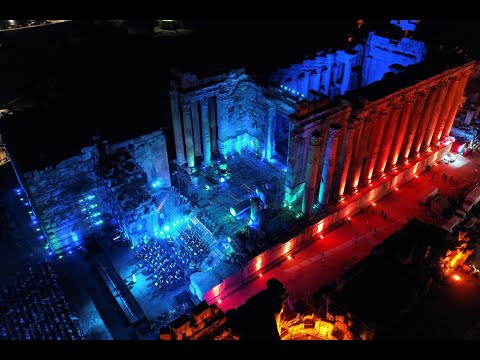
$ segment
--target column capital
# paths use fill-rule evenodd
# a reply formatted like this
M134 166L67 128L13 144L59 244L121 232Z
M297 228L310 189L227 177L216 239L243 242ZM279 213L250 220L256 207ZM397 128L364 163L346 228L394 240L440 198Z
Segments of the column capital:
M209 104L209 99L206 97L203 98L199 100L199 101L201 105L201 109L208 108Z
M358 125L358 121L355 119L349 118L347 121L347 129L356 129Z
M191 112L192 108L191 107L191 103L189 102L187 103L182 103L181 105L183 113L184 112Z
M220 101L224 101L228 98L228 94L226 93L220 93L216 94L218 100Z
M318 130L316 130L311 134L310 141L310 145L315 146L320 146L321 143L323 139L322 133Z
M427 97L427 93L424 91L419 91L415 93L415 96L418 97L425 97L425 98Z
M334 138L339 136L342 126L339 124L335 123L331 123L330 125L329 123L329 130L328 134L329 138Z

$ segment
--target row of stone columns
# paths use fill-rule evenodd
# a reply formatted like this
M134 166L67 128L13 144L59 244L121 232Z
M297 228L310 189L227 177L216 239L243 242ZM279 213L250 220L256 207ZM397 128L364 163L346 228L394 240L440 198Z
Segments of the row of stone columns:
M341 126L335 123L329 125L328 136L324 147L321 134L317 130L311 135L307 166L305 174L305 189L302 206L303 213L310 214L314 203L315 189L319 188L318 201L321 206L326 206L330 198L341 199L346 191L355 192L359 185L367 185L373 177L377 177L396 166L398 162L405 162L411 156L428 149L432 144L436 145L440 139L448 136L463 95L468 78L468 72L464 74L444 80L427 90L409 94L402 100L377 112L373 112L359 120L352 118L348 120L342 144L338 144ZM325 149L323 156L321 149Z
M195 156L203 156L204 164L210 164L212 152L216 150L216 146L211 143L216 140L216 125L214 105L215 98L204 98L200 100L200 105L201 111L199 115L198 110L198 100L188 101L185 99L181 105L182 113L182 117L180 114L180 108L178 98L178 93L175 91L170 91L170 101L177 163L181 165L187 163L188 167L193 168L195 165Z
M363 119L360 129L355 135L355 139L351 140L346 137L344 141L349 141L354 151L348 165L346 186L352 193L361 185L365 185L369 183L372 177L380 176L388 169L395 167L399 161L405 161L412 154L427 150L432 144L436 145L441 138L448 136L466 85L468 73L460 78L454 77L434 86L425 92L419 92L394 105L388 106L379 113L372 113ZM342 196L346 188L342 183L338 188L338 197Z

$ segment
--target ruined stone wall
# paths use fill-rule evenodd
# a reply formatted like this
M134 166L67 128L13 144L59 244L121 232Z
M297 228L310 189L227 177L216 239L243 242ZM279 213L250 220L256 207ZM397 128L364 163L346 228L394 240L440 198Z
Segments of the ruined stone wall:
M320 52L313 58L307 59L300 63L292 64L288 67L279 69L270 75L270 82L277 83L292 93L300 97L307 98L310 90L318 92L331 97L335 95L343 95L346 91L358 88L359 84L359 66L362 61L363 49L363 45L357 45L353 49L348 51L342 50L337 50L333 52Z
M265 152L265 139L267 135L268 119L268 110L267 101L260 86L255 84L248 76L244 75L238 77L226 80L221 86L220 95L218 100L219 104L218 119L218 146L220 153L224 156L229 156L247 150L259 156Z
M440 159L450 151L452 144L448 142L448 145L441 147L436 151L432 152L409 167L381 183L352 201L346 203L342 206L338 207L336 211L330 214L309 227L303 232L284 243L275 245L266 251L260 254L243 264L242 270L224 278L220 282L218 278L214 280L217 284L211 283L211 290L200 292L194 292L199 298L211 303L215 302L225 297L264 272L271 268L284 259L312 242L323 237L323 235L336 227L344 219L357 213L389 194L395 187L399 187L405 183L411 180L417 175L425 171L427 167ZM191 278L193 284L196 280Z
M110 151L115 151L120 149L124 149L131 154L136 163L140 166L145 173L149 184L158 183L155 187L158 188L167 188L171 186L169 167L166 146L166 140L163 131L159 130L151 133L110 146Z
M365 86L371 83L382 79L386 73L390 72L397 73L405 67L415 64L424 60L427 54L427 49L424 42L405 37L400 40L389 39L375 34L374 32L370 32L365 45L365 54L362 72L362 81L361 86Z
M39 219L39 225L42 230L39 234L45 232L53 251L59 252L81 244L84 238L96 228L96 223L102 219L104 213L109 213L110 209L106 200L106 189L102 179L96 173L95 165L98 158L98 153L95 147L82 148L81 154L65 160L57 164L38 171L29 172L24 174L26 187L33 206Z
M108 181L108 174L102 171L98 162L99 154L95 146L83 148L81 154L39 171L24 173L26 187L38 218L40 227L39 236L45 234L52 250L62 252L81 244L86 237L104 224L113 215L124 229L128 237L135 243L141 240L144 236L153 237L158 229L156 206L148 190L149 184L156 183L158 188L170 186L170 179L165 139L162 131L158 131L108 147L106 152L126 151L140 168L137 173L133 173L127 176L122 175L114 181Z

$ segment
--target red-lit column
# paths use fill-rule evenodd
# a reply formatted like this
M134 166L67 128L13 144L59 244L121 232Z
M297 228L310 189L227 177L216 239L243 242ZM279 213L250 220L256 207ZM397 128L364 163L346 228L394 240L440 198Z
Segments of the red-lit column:
M322 141L322 136L320 131L316 130L312 134L310 140L310 144L308 157L305 178L305 189L303 197L302 208L302 212L307 215L311 215L314 201L314 197L316 182L318 174L319 163L320 155L320 149Z
M454 122L457 112L462 101L464 92L468 79L470 72L463 74L461 79L451 108L448 115L445 126L442 133L442 138L448 137L452 126Z
M408 124L406 133L401 152L401 156L402 161L407 160L410 153L411 148L414 138L424 107L427 96L425 92L421 92L416 94L415 103Z
M422 144L421 151L426 151L430 146L434 131L436 127L440 114L443 105L446 97L448 88L448 84L439 84L439 91L437 97L436 103L432 111L431 117L428 123L424 138Z
M439 142L448 116L454 100L456 92L460 82L460 80L457 76L457 78L453 78L450 82L447 94L444 101L437 124L432 140L432 142L435 146Z
M414 99L407 99L404 103L400 116L398 125L395 133L388 163L388 167L394 167L397 163L400 154L401 146L404 140L407 127L412 111L414 103Z
M341 125L332 122L329 126L328 138L326 146L323 168L322 173L322 177L320 182L319 195L318 199L321 206L325 206L328 204L336 160L336 155L338 140L338 136L341 130Z
M368 116L364 118L361 126L361 130L359 131L353 158L352 163L350 167L348 185L349 183L349 189L352 193L357 189L361 173L362 166L365 158L367 146L370 138L372 126L372 117Z
M375 163L377 159L384 130L391 111L391 107L387 107L386 109L380 111L375 120L373 124L372 134L372 138L368 146L372 149L368 153L366 160L365 166L363 168L362 183L366 185L370 182L373 172Z
M344 151L341 155L340 160L340 169L341 173L339 182L338 193L339 199L343 196L345 189L346 182L352 156L353 147L354 143L354 137L356 133L357 121L353 119L348 119L347 126L344 141L345 144Z
M384 130L379 152L375 166L374 174L379 175L384 172L392 144L393 138L397 125L399 117L403 104L398 104L393 106L385 130Z
M181 121L179 109L178 97L178 93L175 91L169 91L170 98L170 102L172 119L173 130L175 143L176 155L176 162L179 164L183 164L186 162L184 146L183 138L183 134Z
M435 86L430 89L419 123L414 139L413 146L412 150L416 153L419 153L421 145L423 141L424 135L431 117L433 109L435 105L439 90L438 86Z

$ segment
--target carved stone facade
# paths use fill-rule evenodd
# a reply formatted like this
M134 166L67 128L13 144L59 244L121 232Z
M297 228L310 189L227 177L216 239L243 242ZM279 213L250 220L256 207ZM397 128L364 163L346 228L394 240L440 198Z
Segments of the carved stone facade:
M336 95L343 95L350 90L355 90L376 81L382 80L385 74L396 74L402 71L407 67L422 61L426 58L427 50L423 42L406 36L400 39L393 39L374 32L370 32L365 42L357 44L348 50L333 50L318 52L315 57L277 70L271 74L270 79L271 83L278 83L281 87L302 98L309 98L309 91L319 92L331 98ZM415 29L414 24L408 24L411 31Z
M161 130L124 142L110 145L105 141L93 146L82 148L81 154L39 171L24 173L26 190L42 226L42 231L50 249L58 254L81 245L84 239L104 225L111 217L115 218L124 234L134 245L146 238L154 236L155 228L158 232L158 216L155 204L149 191L153 183L155 188L167 188L171 187L165 136Z

